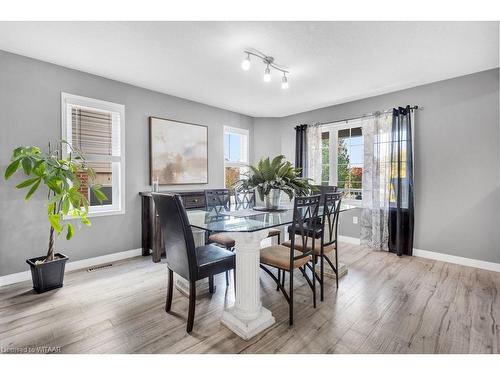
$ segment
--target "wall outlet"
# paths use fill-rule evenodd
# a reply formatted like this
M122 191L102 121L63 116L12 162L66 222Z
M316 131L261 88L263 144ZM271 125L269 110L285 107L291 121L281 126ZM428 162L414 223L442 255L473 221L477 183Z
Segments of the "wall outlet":
M358 224L358 217L357 216L353 216L353 224Z

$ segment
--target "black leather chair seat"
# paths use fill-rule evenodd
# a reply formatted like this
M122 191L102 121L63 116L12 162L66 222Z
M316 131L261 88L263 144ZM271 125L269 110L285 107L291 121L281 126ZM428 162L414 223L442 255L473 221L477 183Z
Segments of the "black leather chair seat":
M207 244L196 248L198 272L198 279L204 278L235 268L235 253L215 245Z

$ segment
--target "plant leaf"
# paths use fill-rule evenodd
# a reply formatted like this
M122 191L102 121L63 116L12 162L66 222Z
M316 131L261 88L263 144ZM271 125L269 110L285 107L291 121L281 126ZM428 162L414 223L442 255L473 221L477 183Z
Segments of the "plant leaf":
M21 161L22 160L18 159L14 161L6 168L5 174L4 176L5 180L9 179L17 170Z
M29 200L34 193L38 188L41 182L41 178L38 178L38 180L31 188L25 198L25 200Z
M48 216L50 224L58 234L61 233L62 229L60 222L60 214L49 214Z
M21 183L17 185L16 186L17 189L20 189L31 185L37 181L38 179L39 181L39 177L34 177L36 178L33 178L26 180Z
M30 175L31 173L32 167L32 163L30 158L28 157L24 157L21 162L22 167L26 175Z
M62 198L61 210L64 215L67 215L70 208L70 200L68 196L64 196L63 200Z
M72 224L70 223L68 223L67 226L67 232L66 239L69 240L73 237L74 232L74 228Z
M102 204L103 201L107 200L107 196L99 189L101 188L91 188L92 191L100 203Z
M81 216L80 221L81 219L82 224L89 226L91 225L91 223L89 219L85 216Z

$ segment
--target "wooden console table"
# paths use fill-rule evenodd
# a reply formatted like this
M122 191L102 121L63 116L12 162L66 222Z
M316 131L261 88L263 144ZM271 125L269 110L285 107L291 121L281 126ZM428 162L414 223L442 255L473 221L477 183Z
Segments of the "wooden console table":
M142 255L145 256L152 255L152 260L156 263L161 261L161 258L164 247L164 242L161 233L159 219L154 206L154 202L151 192L140 192L142 209L141 210L142 232ZM191 191L160 191L163 193L173 193L178 194L181 196L185 209L205 209L205 195L204 190L193 190Z

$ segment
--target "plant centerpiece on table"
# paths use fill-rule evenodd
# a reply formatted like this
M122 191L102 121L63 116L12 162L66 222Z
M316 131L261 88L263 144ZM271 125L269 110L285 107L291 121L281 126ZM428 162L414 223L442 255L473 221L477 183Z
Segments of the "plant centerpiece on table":
M259 196L260 200L264 202L266 210L276 210L280 208L281 193L284 192L291 200L295 196L304 196L309 194L313 191L313 187L309 183L310 179L304 178L300 176L301 168L296 168L288 161L286 161L284 155L280 155L271 160L269 157L261 159L257 164L249 167L250 171L244 175L245 178L238 180L234 185L235 190L255 190Z
M87 164L85 159L81 153L66 142L61 140L60 145L67 144L71 151L67 158L62 158L60 149L52 150L49 143L48 152L44 152L38 147L33 146L16 148L12 153L11 162L6 169L4 177L6 181L19 170L23 172L27 179L17 185L16 189L28 189L25 200L29 200L42 184L47 190L47 218L50 225L48 248L47 255L26 260L31 269L34 289L39 293L62 286L63 282L65 262L69 259L64 255L55 251L55 237L65 231L67 241L73 237L75 228L71 222L65 221L64 217L76 218L84 225L90 226L91 222L87 219L89 204L87 197L81 192L82 184L78 176L83 174L87 176L86 184L100 202L107 199L106 195L101 191L101 185L92 184L95 178L95 172Z

